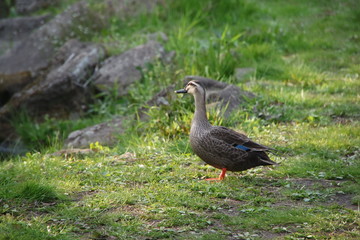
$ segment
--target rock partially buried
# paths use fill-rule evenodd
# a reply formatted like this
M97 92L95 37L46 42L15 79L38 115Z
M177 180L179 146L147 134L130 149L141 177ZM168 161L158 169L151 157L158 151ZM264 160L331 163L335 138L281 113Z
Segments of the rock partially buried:
M129 86L133 83L140 80L142 76L141 69L142 68L146 67L146 65L158 59L162 60L162 59L166 58L166 54L165 50L161 44L156 41L149 41L147 44L141 45L127 51L119 55L108 58L103 64L103 65L96 73L94 77L94 83L97 88L103 91L109 91L115 88L118 89L118 95L121 96L125 95Z
M84 148L88 147L92 143L98 142L102 145L110 146L114 145L117 141L117 137L124 132L122 125L123 120L121 116L110 121L102 123L72 132L65 141L64 146L66 148Z

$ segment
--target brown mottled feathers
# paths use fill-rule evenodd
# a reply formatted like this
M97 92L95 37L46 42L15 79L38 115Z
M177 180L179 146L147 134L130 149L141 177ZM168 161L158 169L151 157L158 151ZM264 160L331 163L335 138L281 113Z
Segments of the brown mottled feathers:
M203 160L207 163L219 169L225 168L230 171L241 171L261 165L272 165L277 163L271 161L265 151L270 150L267 147L254 142L244 135L230 129L224 127L212 126L209 130L205 131L198 135L193 135L190 137L190 141L193 151ZM248 150L239 149L233 145L242 145L248 148Z

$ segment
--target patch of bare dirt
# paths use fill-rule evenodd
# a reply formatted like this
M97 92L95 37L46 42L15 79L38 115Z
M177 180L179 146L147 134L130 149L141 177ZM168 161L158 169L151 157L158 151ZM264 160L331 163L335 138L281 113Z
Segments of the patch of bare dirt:
M81 201L84 197L93 195L99 192L94 190L93 190L89 190L87 191L83 191L75 193L73 197L73 201Z
M287 231L277 233L268 231L261 231L257 234L259 235L261 239L269 239L267 240L274 239L282 239L287 235L290 233L286 232Z
M350 124L352 123L360 120L360 117L356 117L355 115L355 117L343 116L333 116L333 121L336 123L344 125Z
M336 180L314 179L285 179L288 181L295 184L296 185L301 188L308 189L317 189L321 188L325 189L333 188L335 189L340 187L341 185L346 184L346 181ZM359 206L352 204L352 201L351 201L354 196L353 194L347 194L340 191L338 192L330 195L325 201L320 203L329 205L333 204L337 204L346 208L353 210L358 210L359 212Z
M143 216L147 213L140 207L142 206L132 205L125 205L121 206L114 208L110 210L113 213L127 213L133 216Z
M247 202L245 201L240 201L228 198L225 199L221 199L222 204L222 208L217 210L224 214L231 217L232 216L237 216L239 213L240 212L236 209L240 206L246 205L250 203Z
M354 195L350 194L337 193L336 195L332 196L332 198L326 203L330 204L334 204L335 203L346 208L356 211L360 211L360 206L358 205L352 204L352 197L353 199Z

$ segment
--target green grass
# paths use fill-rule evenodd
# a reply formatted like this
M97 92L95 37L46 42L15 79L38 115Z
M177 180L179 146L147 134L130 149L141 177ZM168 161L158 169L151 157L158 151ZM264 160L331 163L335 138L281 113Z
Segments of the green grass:
M360 14L355 0L337 1L285 1L281 0L261 1L242 0L214 1L207 0L195 1L185 0L167 2L152 13L139 15L125 21L112 16L109 26L99 31L94 29L86 34L78 33L80 39L103 43L110 54L117 54L146 41L148 33L162 31L170 38L164 43L167 50L177 52L172 65L155 62L144 73L142 80L131 87L128 95L120 97L114 93L98 96L85 117L76 121L61 121L47 118L42 124L36 124L23 112L12 122L31 150L26 156L12 158L0 163L0 239L358 239L360 235L359 201L360 197L360 111L359 100L360 48L358 35ZM234 84L257 95L226 118L218 111L209 111L210 122L246 132L251 138L279 150L278 154L271 157L281 166L258 168L239 173L230 173L223 182L207 182L202 179L218 175L220 171L202 163L192 152L188 142L189 128L194 108L192 97L169 96L170 106L150 107L148 122L125 120L126 132L112 149L94 144L97 151L86 155L74 154L56 156L50 154L61 148L63 140L69 132L109 119L116 115L133 115L157 92L175 82L180 89L184 75L202 75ZM251 67L257 70L239 83L233 76L236 67ZM133 153L131 157L120 157L125 152ZM94 8L101 9L101 3L92 3ZM49 9L50 13L57 13L58 9Z

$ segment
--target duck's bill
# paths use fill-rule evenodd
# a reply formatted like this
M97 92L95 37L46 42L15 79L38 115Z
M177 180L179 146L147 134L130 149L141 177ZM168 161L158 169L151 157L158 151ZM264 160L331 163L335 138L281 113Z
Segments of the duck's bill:
M180 93L187 93L187 91L185 89L182 89L174 91L179 94Z

